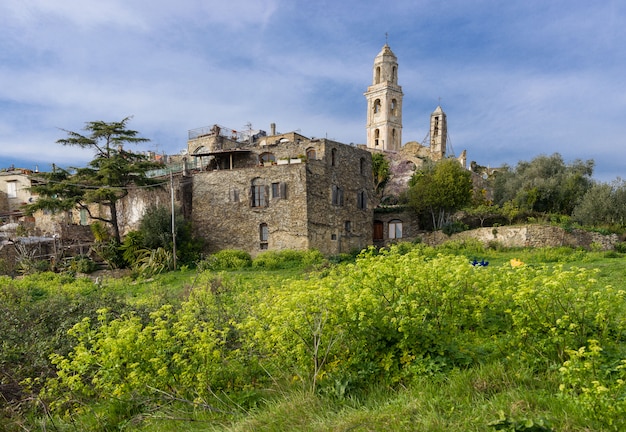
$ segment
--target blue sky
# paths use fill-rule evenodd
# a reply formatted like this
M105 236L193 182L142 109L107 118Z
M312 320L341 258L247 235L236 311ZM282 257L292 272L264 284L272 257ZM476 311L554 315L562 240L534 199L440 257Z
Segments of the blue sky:
M595 178L606 182L626 175L626 2L615 1L391 0L387 2L363 0L219 0L1 0L0 5L0 168L11 166L49 170L52 163L63 166L82 166L93 156L84 150L57 145L55 141L66 136L62 129L80 131L87 121L117 121L133 115L129 126L153 141L136 149L177 154L186 147L187 130L217 124L240 131L249 123L256 129L267 129L276 122L278 132L298 131L306 136L331 138L346 143L365 143L366 112L364 93L372 79L372 61L385 43L385 35L399 62L399 82L404 91L403 141L422 141L427 135L429 116L439 103L447 114L450 142L456 155L466 148L469 160L487 166L513 165L541 154L560 153L566 161L595 159Z

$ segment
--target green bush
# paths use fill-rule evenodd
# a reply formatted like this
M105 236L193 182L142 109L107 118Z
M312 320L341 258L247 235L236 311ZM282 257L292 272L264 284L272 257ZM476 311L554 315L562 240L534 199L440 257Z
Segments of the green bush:
M231 249L226 249L216 253L197 263L197 268L201 271L210 270L214 271L219 270L239 270L252 266L252 260L250 254L244 251Z
M619 242L614 245L614 247L616 252L622 253L626 253L626 242Z
M468 225L458 221L453 222L447 223L442 226L442 232L447 235L450 236L453 234L465 231L469 229Z
M302 266L307 266L319 264L324 261L324 257L320 252L315 250L307 251L284 250L282 251L270 251L259 254L252 262L253 267L269 269L281 269L292 268Z
M97 266L95 262L87 256L82 255L73 257L68 263L67 270L74 274L79 273L88 274L93 272L96 270Z

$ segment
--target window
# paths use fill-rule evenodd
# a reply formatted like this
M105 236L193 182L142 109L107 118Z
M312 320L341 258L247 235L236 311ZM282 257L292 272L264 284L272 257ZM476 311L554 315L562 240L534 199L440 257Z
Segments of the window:
M310 148L306 150L306 156L308 160L315 160L316 158L316 151L314 148Z
M396 219L389 222L388 227L388 234L389 239L397 239L402 238L402 221Z
M85 226L89 224L87 222L88 214L86 209L80 209L80 225Z
M269 231L268 225L265 223L261 223L259 226L260 249L267 249L268 247Z
M259 156L259 160L261 164L268 163L274 163L276 160L275 155L271 153L267 152L263 153L262 152Z
M251 207L268 207L268 196L269 192L267 187L262 180L257 178L253 180L250 191L250 203Z
M433 136L435 136L435 137L439 135L439 117L435 117L434 120L434 127Z
M376 68L375 83L376 84L380 83L381 77L381 69L382 68L378 67Z
M395 65L392 69L392 82L395 83L397 82L397 68Z
M360 174L363 175L365 174L366 163L365 162L365 158L361 158L360 161Z
M396 99L392 99L390 107L390 111L392 115L396 116L397 114L397 101Z
M10 181L6 183L7 185L7 194L8 198L16 198L17 196L17 181Z
M272 198L275 199L286 199L286 183L282 182L275 182L273 183L272 184Z
M380 99L376 99L374 102L374 104L373 109L375 114L380 112L381 108L381 103Z
M375 129L374 134L374 138L375 146L377 146L379 145L380 131L379 129Z
M348 233L351 232L351 221L347 220L344 223L344 227L346 232Z
M336 153L337 151L334 147L331 151L331 166L335 166L336 164Z
M393 144L393 146L396 146L397 142L397 140L396 129L392 129L392 135L391 140Z
M333 185L332 188L332 204L338 206L343 206L344 202L343 189L342 189L335 185Z
M229 198L230 202L239 202L239 190L235 189L231 189L230 191L229 189Z
M357 194L357 208L360 209L366 209L367 207L367 195L365 191L359 191Z

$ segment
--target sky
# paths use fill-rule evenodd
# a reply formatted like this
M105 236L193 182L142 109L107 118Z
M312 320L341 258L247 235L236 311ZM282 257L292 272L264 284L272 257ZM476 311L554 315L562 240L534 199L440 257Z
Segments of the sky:
M573 0L387 0L177 0L0 0L0 168L16 167L49 171L53 163L61 167L84 166L94 157L89 151L55 143L70 131L82 133L87 121L113 122L132 116L127 126L152 141L132 148L176 155L186 148L188 130L217 124L236 130L269 130L273 122L278 132L296 131L308 137L324 137L346 143L363 144L366 140L366 101L363 94L372 83L373 60L387 42L399 60L398 79L403 91L403 141L423 141L428 133L430 113L440 104L447 115L449 144L457 156L466 149L468 160L486 166L514 165L541 155L559 153L568 164L578 159L595 161L594 178L607 183L626 175L626 2L615 0L596 2Z

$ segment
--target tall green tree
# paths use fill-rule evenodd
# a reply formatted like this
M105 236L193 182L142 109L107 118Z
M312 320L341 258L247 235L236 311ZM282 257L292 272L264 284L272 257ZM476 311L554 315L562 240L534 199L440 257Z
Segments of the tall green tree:
M144 155L125 150L123 145L143 143L150 140L138 136L138 132L127 127L131 117L127 117L120 121L107 123L102 121L87 122L84 128L85 134L64 130L68 137L57 140L58 144L94 150L94 157L87 167L67 169L53 169L53 172L40 174L38 183L31 187L31 191L40 196L36 202L27 206L26 211L31 214L37 210L66 211L76 208L85 210L91 219L100 221L110 226L115 241L119 244L121 239L117 210L117 203L127 195L130 188L156 183L145 174L159 165L150 161ZM91 204L99 204L109 211L93 213Z
M465 170L455 159L444 159L434 164L427 165L415 173L409 182L408 199L409 205L419 213L426 213L430 215L434 229L441 229L444 224L449 221L451 214L455 211L462 208L470 203L472 199L473 189L470 171Z
M582 224L589 225L619 225L623 226L626 222L626 182L619 178L611 183L596 183L588 190L574 210L572 216L574 220Z

